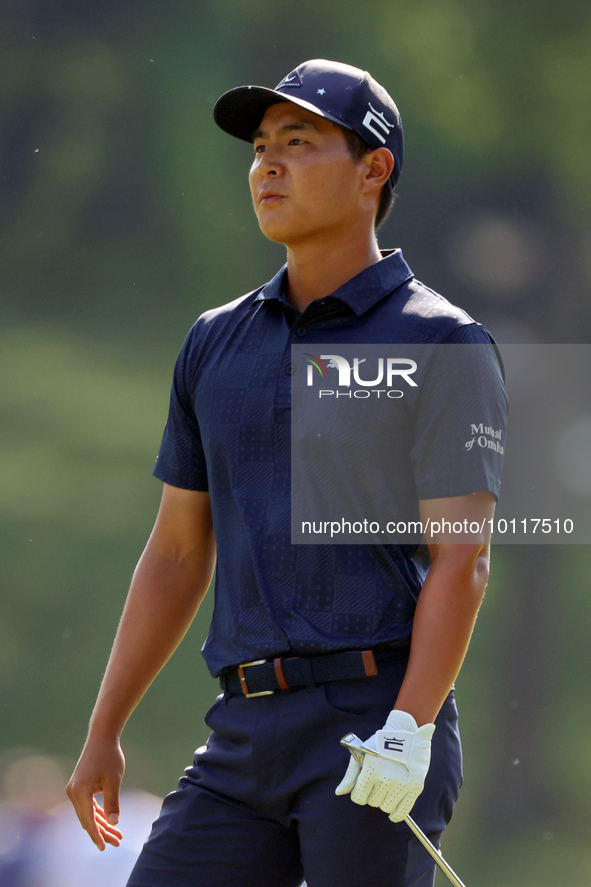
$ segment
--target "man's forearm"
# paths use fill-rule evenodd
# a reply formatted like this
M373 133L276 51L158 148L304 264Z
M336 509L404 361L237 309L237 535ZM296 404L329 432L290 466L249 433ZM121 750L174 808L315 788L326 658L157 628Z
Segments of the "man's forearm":
M214 565L214 549L210 545L205 553L200 547L180 561L171 560L148 545L137 566L98 697L90 722L90 735L119 736L128 718L157 674L170 657L184 636L208 588Z
M88 738L66 790L83 827L100 850L108 843L118 847L122 834L116 827L119 817L119 791L125 764L118 739L128 718L157 674L182 640L208 588L215 562L215 543L208 494L165 485L160 508L153 532L135 571L111 654L91 719ZM104 797L104 808L97 803L95 796L101 792Z
M434 721L458 674L466 654L475 622L487 583L489 556L488 547L443 545L439 547L429 574L421 591L415 614L408 668L394 707L412 714L419 725Z

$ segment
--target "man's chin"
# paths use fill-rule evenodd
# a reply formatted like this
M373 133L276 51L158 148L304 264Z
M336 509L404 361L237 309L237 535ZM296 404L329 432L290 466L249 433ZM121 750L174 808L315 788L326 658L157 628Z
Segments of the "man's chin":
M289 248L298 246L317 237L323 233L322 226L316 226L294 225L278 219L259 218L259 225L262 232L268 240L281 244Z
M294 233L289 226L278 223L273 224L267 221L263 222L259 221L259 225L262 232L268 240L285 245L292 241L294 237Z

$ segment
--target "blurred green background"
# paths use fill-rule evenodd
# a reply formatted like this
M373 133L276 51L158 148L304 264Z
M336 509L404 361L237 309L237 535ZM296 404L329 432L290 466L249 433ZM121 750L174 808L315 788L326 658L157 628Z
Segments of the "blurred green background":
M150 475L165 420L172 366L187 329L199 313L264 283L284 260L281 247L263 241L250 208L246 174L252 150L216 129L211 116L214 100L228 88L248 82L273 86L301 60L323 56L367 68L395 96L405 124L406 156L395 212L380 233L382 247L400 245L416 275L485 322L500 342L590 342L591 338L591 8L586 0L367 0L363 3L262 0L60 0L4 0L0 8L0 417L0 583L0 750L26 749L76 759L133 568L154 520L161 487ZM492 581L458 690L465 744L465 786L443 849L467 884L482 887L580 887L591 883L590 634L591 620L591 554L587 546L495 547ZM124 737L129 766L127 784L165 794L207 736L202 718L217 691L198 653L208 626L209 603L131 720Z

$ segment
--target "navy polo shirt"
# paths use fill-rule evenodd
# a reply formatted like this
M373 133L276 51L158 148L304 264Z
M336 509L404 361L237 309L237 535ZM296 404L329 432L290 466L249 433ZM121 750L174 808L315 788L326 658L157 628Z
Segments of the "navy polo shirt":
M175 367L169 416L153 474L168 484L190 490L209 491L218 553L213 620L202 651L213 676L242 662L265 658L404 644L410 636L415 605L427 571L415 545L293 545L290 533L290 399L292 374L291 345L306 343L314 353L314 343L491 343L490 335L464 312L416 280L399 250L395 249L324 299L314 301L300 314L283 296L285 267L265 286L228 304L204 313L190 330ZM474 448L469 476L460 468L432 472L427 451L416 471L428 481L429 498L488 490L498 496L502 456L490 450ZM505 429L506 401L500 367L495 357L479 382L480 421ZM435 402L441 415L445 410L445 392L417 409L416 428L429 427ZM452 415L463 430L474 415L466 416L448 400Z

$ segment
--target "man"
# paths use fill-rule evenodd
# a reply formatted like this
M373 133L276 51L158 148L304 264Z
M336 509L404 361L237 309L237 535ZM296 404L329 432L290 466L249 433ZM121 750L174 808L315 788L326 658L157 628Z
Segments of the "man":
M374 225L387 213L403 159L401 118L391 97L364 71L322 59L301 64L274 89L243 86L220 97L214 112L218 125L255 146L249 184L262 233L287 247L287 264L265 287L201 316L188 335L175 369L169 417L154 473L164 482L162 502L153 532L138 565L91 722L88 739L68 789L82 824L99 849L120 842L118 793L124 767L119 738L128 716L186 631L210 583L217 545L216 601L212 624L203 652L212 674L221 677L223 692L205 718L213 733L174 793L168 796L130 879L129 887L296 887L305 876L310 887L422 887L433 883L433 866L401 820L409 810L436 844L451 815L462 774L453 684L463 660L487 580L489 554L484 531L451 546L440 535L429 538L427 559L418 545L292 545L290 534L290 383L304 369L292 362L291 345L322 343L491 343L487 333L464 313L416 281L399 252L379 253ZM488 347L476 372L446 387L439 373L426 374L422 393L408 409L405 437L392 446L392 462L414 479L422 521L491 520L499 487L500 453L486 446L465 447L472 422L503 428L505 405L500 366ZM350 730L371 741L381 757L366 756L362 770L338 743ZM438 425L446 425L443 445L432 445ZM93 798L103 791L104 808Z

